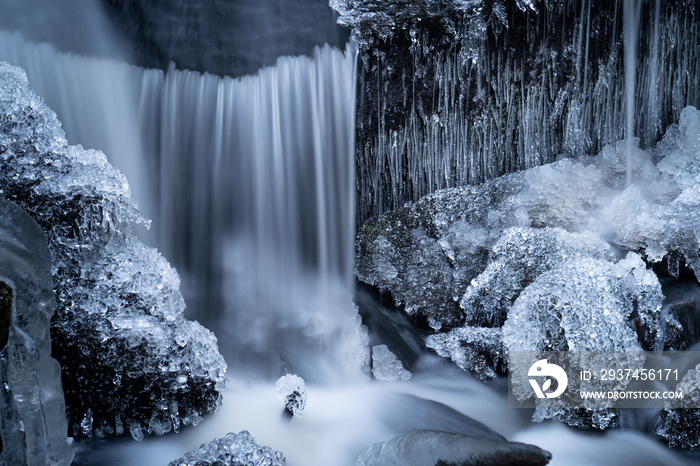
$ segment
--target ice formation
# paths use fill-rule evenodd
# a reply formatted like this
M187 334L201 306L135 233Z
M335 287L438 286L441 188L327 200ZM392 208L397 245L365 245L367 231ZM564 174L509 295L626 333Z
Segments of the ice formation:
M527 277L496 277L504 260L498 251L490 251L507 228L515 227L561 228L570 232L573 243L569 247L563 239L553 248L551 261L572 252L571 247L596 248L600 257L610 259L612 252L601 240L625 249L638 251L650 264L667 260L671 274L678 272L679 262L684 262L699 274L698 261L700 218L692 214L700 207L700 112L692 106L682 111L679 124L671 126L660 143L648 152L635 148L632 159L634 184L625 187L625 143L607 147L594 158L577 160L567 159L498 178L480 185L438 191L400 209L368 220L358 234L356 248L356 275L363 281L388 291L409 313L418 312L425 315L437 330L443 325L454 326L465 322L496 325L505 318L499 299L504 305L517 294L517 287L510 279L527 284ZM482 286L481 281L498 286L503 296L492 295L482 304L475 302ZM533 241L540 236L545 240L547 232L530 232ZM513 259L513 267L518 268L527 257ZM548 266L533 264L533 272ZM521 252L527 256L527 245ZM489 306L488 312L478 306Z
M0 400L0 465L70 465L74 455L67 442L68 427L59 364L51 355L50 322L54 307L53 283L51 277L51 259L44 234L34 220L18 206L0 198L0 340L0 382L3 388Z
M637 316L652 342L656 332L663 296L657 276L645 266L638 254L630 253L626 258L616 263L584 256L574 256L540 276L521 293L509 311L503 330L504 347L509 356L508 362L512 375L513 394L520 399L528 398L532 395L527 371L540 352L567 351L586 356L596 351L620 355L609 362L611 369L641 369L644 361L637 335L629 321ZM584 409L571 410L566 399L561 398L537 399L533 420L538 422L550 418L557 418L569 424L585 428L605 429L614 426L618 422L612 399L606 405L596 401L584 405ZM600 389L598 381L571 380L568 391ZM532 358L526 362L513 358L518 351ZM609 388L624 389L623 385Z
M552 269L566 260L580 256L596 257L601 259L614 260L615 254L609 244L592 234L583 234L569 233L560 228L548 228L536 229L519 227L506 230L493 247L490 261L484 272L474 279L460 300L460 307L464 310L466 322L472 325L499 327L505 322L508 311L520 293L524 289L543 273Z
M668 405L661 411L656 431L657 435L667 440L672 447L693 448L700 446L700 411L698 407L700 403L700 364L688 372L677 386L675 391L682 391L684 395L681 408L670 408ZM673 401L677 403L678 399Z
M636 332L628 321L637 315L652 340L658 327L658 319L663 297L658 279L636 253L629 253L626 258L616 263L584 256L575 256L539 276L534 282L524 289L508 312L508 318L503 326L503 340L507 351L634 351L641 350Z
M298 375L288 374L279 378L275 386L277 397L284 402L285 409L293 416L300 415L306 405L308 395L304 380Z
M441 191L427 196L414 203L387 214L369 219L360 229L356 243L356 273L359 279L391 293L398 304L403 304L407 312L425 315L433 327L454 326L464 322L463 312L459 308L458 301L464 293L469 283L486 265L490 248L505 227L527 221L526 213L517 211L509 200L513 195L523 190L525 186L521 175L515 174L493 180L481 186L469 186Z
M197 450L188 453L181 458L170 462L168 466L257 466L261 465L272 466L282 466L286 464L286 458L281 452L272 450L270 447L257 445L251 435L246 430L236 434L230 433L209 443L203 445Z
M0 190L5 197L21 205L41 226L48 238L56 298L56 314L52 322L53 352L61 364L70 434L76 437L128 435L140 440L147 433L162 434L186 424L197 425L202 415L218 408L225 380L225 363L218 351L215 336L197 323L185 320L182 314L185 305L179 290L179 277L160 254L137 239L130 230L132 224L146 222L131 199L127 181L121 173L109 164L101 152L68 145L56 116L30 88L23 70L0 63Z
M625 92L623 11L620 1L450 0L409 0L405 1L331 0L331 6L339 12L339 23L351 27L360 49L357 129L358 224L439 189L482 182L500 175L554 161L561 154L572 156L598 153L604 146L625 137ZM700 104L700 73L699 32L695 22L697 5L694 0L681 0L655 10L653 1L641 2L636 83L635 132L644 148L657 141L665 127L678 119L684 106Z
M403 381L411 379L412 375L409 371L405 369L403 365L396 355L390 351L387 345L374 345L371 350L372 358L372 374L377 380L386 381Z
M441 356L451 358L453 362L465 371L469 371L482 380L490 380L505 372L506 368L502 339L502 332L500 328L491 328L466 326L454 329L446 333L437 333L426 338L426 346L434 350Z
M475 437L456 433L426 430L416 430L403 433L385 442L376 444L357 458L356 466L379 466L459 465L464 466L490 464L513 464L546 465L552 457L550 453L535 446L516 442Z
M362 280L390 293L409 313L418 312L438 331L444 327L464 326L428 337L428 345L484 379L497 372L499 326L503 325L504 351L586 350L591 351L636 351L657 346L663 337L662 328L683 333L681 319L660 315L663 296L658 279L649 266L663 262L670 274L678 276L683 265L699 276L700 220L696 214L700 208L700 111L688 106L656 146L647 150L623 142L605 147L596 157L562 160L491 180L481 185L438 191L402 208L367 220L358 234L356 248L356 274ZM591 407L565 412L554 405L537 410L536 420L556 416L570 424L603 429L618 422L611 408ZM632 175L632 184L626 184L626 160Z

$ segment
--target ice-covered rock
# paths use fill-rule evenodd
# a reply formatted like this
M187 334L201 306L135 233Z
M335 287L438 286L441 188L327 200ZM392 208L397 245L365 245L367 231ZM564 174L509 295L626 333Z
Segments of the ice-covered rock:
M480 185L438 191L400 209L369 219L358 233L356 249L356 274L360 280L389 292L409 312L425 315L434 328L462 325L498 325L505 317L505 308L529 279L549 266L579 247L585 248L577 254L592 254L591 248L599 250L593 256L610 259L612 252L603 242L641 253L650 264L666 260L670 273L677 274L681 260L697 273L700 220L694 213L700 208L700 149L696 140L700 130L700 113L692 106L683 110L680 123L669 128L666 136L654 150L643 151L633 146L631 160L633 184L626 186L625 175L627 144L608 146L594 158L577 160L567 159L505 176ZM512 227L560 228L572 233L579 232L583 237L573 236L570 246L562 233L530 232L533 241L541 241L541 246L522 245L521 259L499 257L499 250L490 251L505 230ZM527 268L528 258L539 246L552 250L536 253L552 259L535 261ZM508 276L502 268L509 259L514 261ZM513 243L517 235L510 233L500 241ZM499 290L500 296L487 291L492 285Z
M407 370L406 370L401 362L395 354L390 351L387 345L374 345L371 350L372 358L372 374L377 380L386 381L401 381L409 380L413 375Z
M464 316L457 303L469 283L486 265L490 247L498 238L502 229L527 220L524 213L516 210L509 201L510 197L524 188L522 175L516 174L503 177L480 186L470 186L442 191L425 197L415 203L369 220L359 230L356 245L356 274L360 280L390 292L398 304L402 304L409 314L417 313L427 317L431 326L438 329L444 325L455 326L464 322Z
M131 225L146 221L136 208L124 176L108 163L103 153L68 144L56 116L30 88L23 70L0 63L0 191L3 196L19 204L38 222L46 235L51 253L57 312L52 322L53 354L61 363L70 434L76 437L130 435L139 440L147 433L162 434L186 424L198 424L203 414L214 411L220 405L226 365L218 351L216 339L211 332L183 317L184 302L180 293L178 275L156 250L145 245L132 234Z
M639 319L639 326L646 329L645 336L653 342L657 331L663 296L657 276L648 269L637 254L629 253L627 257L617 263L581 256L575 256L539 276L535 281L523 290L511 308L503 328L504 346L509 355L520 352L527 354L556 351L585 352L613 352L633 355L628 359L615 361L622 368L642 368L643 357L636 359L632 356L637 353L643 356L638 334L630 323L631 319ZM615 421L615 413L604 410L614 408L614 402L605 407L598 403L584 406L582 410L566 410L566 401L558 398L536 399L535 421L556 417L571 425L600 429L611 427ZM531 364L516 364L509 359L513 385L513 394L520 399L531 397L531 392L527 371ZM586 389L584 381L572 380L569 390Z
M640 349L638 338L628 320L637 314L651 333L655 331L663 297L658 279L645 265L637 254L629 253L627 258L615 264L607 261L585 257L574 257L540 276L520 294L509 312L508 318L503 326L504 343L508 351L635 351Z
M414 430L399 435L385 442L374 445L357 459L356 466L423 466L456 465L460 466L525 464L534 466L547 464L552 457L551 453L532 445L502 440L480 438L448 432L425 430Z
M67 442L68 427L59 364L51 355L50 322L54 309L53 283L51 277L51 259L44 234L34 220L17 205L0 198L0 382L2 389L0 400L0 465L70 465L74 455Z
M667 405L661 412L659 417L656 434L667 440L670 446L685 448L697 448L700 444L700 364L688 372L674 390L683 392L682 407L672 408ZM677 405L680 400L673 400Z
M276 383L276 394L279 399L284 402L285 410L293 416L300 415L306 405L308 395L304 380L299 376L291 374L280 377Z
M589 233L581 234L569 233L560 228L549 229L513 228L505 231L493 247L490 261L484 272L474 279L462 297L460 304L465 313L466 322L472 325L499 327L505 322L509 310L521 292L539 276L566 260L582 256L611 260L615 260L615 253L608 243Z
M188 453L181 458L170 462L168 466L256 466L260 465L273 466L281 466L286 464L286 458L281 452L272 450L270 447L257 445L251 435L246 430L237 434L231 433L222 438L218 438L209 443L203 445L197 450Z
M502 333L500 328L493 328L464 326L454 329L446 333L439 333L429 336L426 340L426 345L434 350L441 356L451 358L454 363L464 370L472 373L482 380L488 380L496 378L500 374L505 373L506 367L502 341Z

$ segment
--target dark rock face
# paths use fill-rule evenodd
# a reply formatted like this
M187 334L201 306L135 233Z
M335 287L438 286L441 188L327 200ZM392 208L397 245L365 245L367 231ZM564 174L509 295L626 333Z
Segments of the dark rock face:
M479 438L455 433L425 430L416 430L401 434L384 443L376 444L358 458L356 466L426 466L430 465L441 466L459 466L492 465L496 466L517 465L546 465L553 455L535 446L503 440Z
M140 440L146 432L159 434L178 429L181 424L198 424L202 415L216 410L220 404L226 365L218 351L216 337L197 323L185 320L182 314L185 305L179 290L179 277L160 254L137 239L130 230L132 224L146 221L136 209L124 176L109 164L103 153L68 145L54 113L29 89L26 77L20 69L0 63L0 193L23 207L39 224L46 235L51 253L56 302L56 311L51 324L53 354L61 364L70 434L76 437L131 435Z
M457 2L413 0L388 2L335 0L331 4L341 15L338 22L351 27L360 45L356 156L358 223L439 189L481 182L499 175L553 161L560 153L569 156L596 153L605 145L624 137L623 1L583 1L510 0ZM661 2L658 12L653 1L643 1L639 25L636 121L635 133L644 148L656 141L665 127L677 119L684 105L700 105L700 56L696 45L700 40L695 1Z
M348 32L336 24L335 15L325 0L213 0L189 0L174 2L167 0L102 0L109 15L132 44L131 49L136 51L136 61L140 66L166 68L172 61L178 69L187 69L221 75L238 76L253 73L263 66L273 65L279 56L309 54L315 46L326 43L343 48L348 39Z

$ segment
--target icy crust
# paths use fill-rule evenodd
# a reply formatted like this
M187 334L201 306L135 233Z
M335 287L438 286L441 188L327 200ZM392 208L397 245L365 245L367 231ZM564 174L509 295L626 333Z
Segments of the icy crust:
M215 336L195 322L185 320L182 315L184 307L177 274L156 250L145 245L130 232L130 224L147 222L135 207L125 177L109 164L102 153L68 145L56 116L28 86L27 78L21 69L0 62L0 193L25 208L42 228L49 242L56 299L56 313L52 321L53 353L61 364L70 434L76 437L131 435L140 440L147 433L162 434L186 424L197 425L202 415L218 409L225 380L225 363L219 353Z
M522 291L544 272L551 270L566 260L582 256L611 260L615 260L615 254L609 244L589 233L583 234L569 233L560 228L549 228L537 229L517 227L506 230L493 247L490 262L484 271L472 281L460 301L460 307L464 310L466 322L471 325L499 327L505 322L508 311Z
M506 370L505 357L502 340L502 332L500 328L488 328L467 326L454 329L446 333L437 333L426 338L426 346L436 351L440 356L448 357L463 370L471 372L477 377L483 380L495 379L499 374L504 374Z
M668 406L661 411L656 431L657 435L667 440L672 447L691 448L697 448L700 444L700 364L688 372L677 386L675 391L682 391L684 395L682 402L684 408L669 408Z
M203 445L197 450L188 453L181 458L170 462L168 466L257 466L261 465L270 466L282 466L286 464L286 458L281 452L272 450L270 447L257 445L251 435L246 430L237 434L231 433L222 438L218 438L211 442Z
M338 23L352 29L356 39L360 45L365 45L372 40L370 35L375 35L384 41L398 30L408 29L413 26L419 25L421 21L438 20L449 31L455 32L456 23L461 20L469 23L471 35L477 36L484 33L486 28L490 23L497 22L504 26L508 26L506 8L507 3L514 3L523 11L530 8L535 12L534 0L498 0L487 2L480 0L414 0L410 1L400 0L330 0L329 4L339 14Z
M384 291L389 291L399 305L403 304L409 314L418 313L428 318L431 326L439 330L443 325L456 326L464 323L464 314L458 303L470 282L486 266L490 247L498 238L503 228L518 223L524 213L518 212L510 201L511 197L524 189L524 179L516 174L502 177L479 186L468 186L440 191L402 208L368 220L361 228L357 236L355 270L359 279Z
M404 381L409 380L412 376L411 372L405 369L403 365L396 355L390 351L387 345L374 345L371 350L372 358L372 373L375 379L382 381Z

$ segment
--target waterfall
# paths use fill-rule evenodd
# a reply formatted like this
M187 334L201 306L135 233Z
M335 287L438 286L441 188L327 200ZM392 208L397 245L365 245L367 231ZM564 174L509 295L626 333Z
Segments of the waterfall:
M328 380L359 373L359 364L343 342L356 347L359 324L351 299L354 222L354 115L356 54L353 49L316 48L313 57L285 57L254 75L235 79L187 71L142 69L111 58L88 58L58 51L53 45L28 42L21 33L1 31L0 36L0 59L24 68L34 89L57 113L71 142L103 150L113 164L124 171L141 209L155 221L148 240L159 247L180 272L189 315L215 330L232 371L251 371L267 377L277 377L284 371L294 371L311 380Z
M160 120L159 128L145 139L149 152L158 153L160 241L168 256L184 266L185 278L199 290L191 295L190 305L203 311L196 316L216 330L223 350L234 369L257 368L275 374L282 369L300 371L313 378L319 360L306 352L310 344L323 354L339 351L337 338L351 322L344 321L354 315L350 295L352 276L352 247L354 235L353 162L355 52L350 48L344 53L327 46L316 50L313 57L280 58L276 66L262 69L257 75L235 79L184 71L146 71L142 76L140 117L144 123Z

